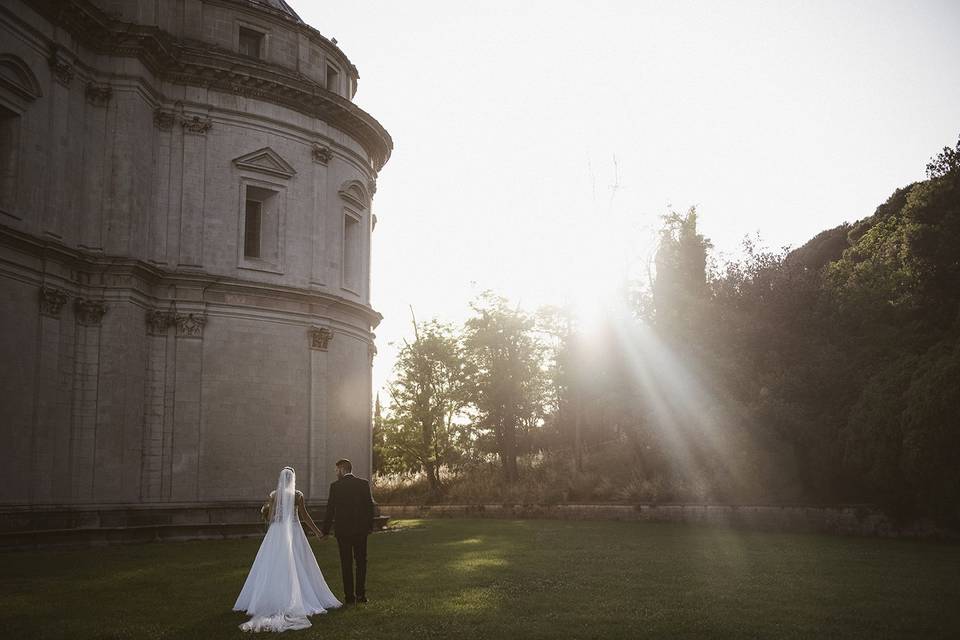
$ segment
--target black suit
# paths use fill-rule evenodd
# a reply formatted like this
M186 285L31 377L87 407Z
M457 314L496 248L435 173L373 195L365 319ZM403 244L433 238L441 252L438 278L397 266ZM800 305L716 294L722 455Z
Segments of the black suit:
M349 474L331 484L325 515L321 529L324 534L329 534L332 525L339 547L345 599L349 603L365 596L365 583L367 559L367 536L373 530L374 512L374 505L369 482ZM356 560L356 586L354 583L353 560Z

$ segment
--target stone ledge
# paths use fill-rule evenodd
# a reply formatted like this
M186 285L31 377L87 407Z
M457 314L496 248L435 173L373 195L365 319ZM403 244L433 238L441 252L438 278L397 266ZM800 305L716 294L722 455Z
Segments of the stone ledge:
M424 518L494 518L517 519L604 520L698 524L767 531L880 537L960 540L960 532L940 528L929 522L920 522L898 526L882 513L868 506L860 505L828 507L822 506L719 505L703 504L560 504L554 505L528 504L432 505L382 505L378 506L381 513L395 519Z
M122 529L153 526L207 526L246 525L259 522L259 512L262 502L243 501L228 503L177 503L134 505L18 506L0 507L0 534L8 533L77 530L99 530ZM311 503L307 506L315 520L323 517L325 504Z
M243 501L231 503L175 503L132 505L27 506L0 506L0 549L19 549L197 539L218 539L259 536L265 534L266 526L259 518L262 502ZM319 523L325 515L325 503L307 503L312 518ZM378 514L374 523L376 531L385 528L390 518L388 514Z
M9 550L68 547L76 547L149 542L246 538L262 536L265 532L263 523L237 523L221 524L185 525L157 525L87 529L72 529L0 532L0 549Z

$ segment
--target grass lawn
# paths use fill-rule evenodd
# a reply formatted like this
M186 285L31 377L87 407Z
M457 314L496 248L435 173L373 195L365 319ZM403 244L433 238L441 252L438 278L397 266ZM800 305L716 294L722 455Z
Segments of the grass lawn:
M960 546L906 541L745 532L706 527L608 522L463 520L409 520L370 538L369 604L314 617L312 629L284 634L296 638L576 638L703 637L806 638L960 637ZM230 610L257 550L260 540L168 543L75 550L0 553L0 638L246 638L236 627L247 618ZM336 595L342 594L335 542L311 539L318 561Z

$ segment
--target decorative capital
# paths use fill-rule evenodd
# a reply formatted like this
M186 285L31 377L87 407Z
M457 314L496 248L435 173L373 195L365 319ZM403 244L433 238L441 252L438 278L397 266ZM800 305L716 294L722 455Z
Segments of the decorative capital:
M327 165L332 156L332 152L328 147L317 144L314 144L312 148L312 154L314 162L324 165Z
M154 112L154 123L160 130L168 131L172 129L176 121L175 112L158 108Z
M201 119L198 115L191 118L181 117L180 123L183 128L184 132L193 134L204 135L209 131L212 126L212 121L208 118Z
M68 298L67 293L59 289L43 286L39 289L39 301L41 314L53 317L58 317L61 310Z
M87 101L91 104L97 106L106 106L109 102L112 96L112 88L106 84L99 84L92 82L88 82L85 91Z
M148 310L146 314L146 322L148 335L159 336L164 336L170 327L176 325L176 314L170 312L166 312L155 310Z
M107 305L103 300L76 298L74 306L77 322L82 325L87 326L100 326L103 317L107 311Z
M326 327L311 327L308 332L310 340L310 348L323 351L327 351L329 343L333 336L332 331Z
M207 321L207 316L200 314L189 313L187 314L176 314L175 322L177 330L177 337L202 338L203 329Z
M62 85L68 87L73 77L74 73L72 64L64 57L59 48L56 48L48 59L48 62L55 79Z

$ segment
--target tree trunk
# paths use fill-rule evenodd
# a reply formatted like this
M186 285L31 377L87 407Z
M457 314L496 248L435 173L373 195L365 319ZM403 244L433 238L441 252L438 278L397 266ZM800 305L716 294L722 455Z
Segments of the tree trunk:
M503 422L502 428L503 432L502 462L507 483L515 483L519 478L517 463L516 428L515 419L511 418Z

